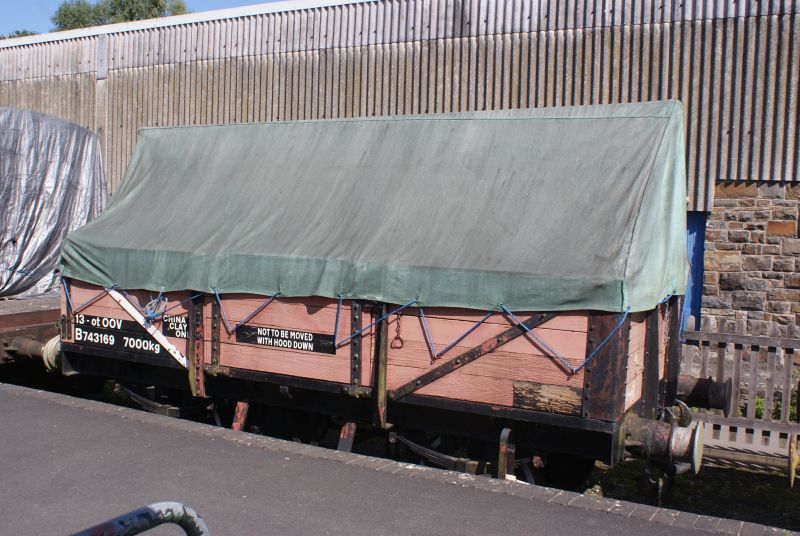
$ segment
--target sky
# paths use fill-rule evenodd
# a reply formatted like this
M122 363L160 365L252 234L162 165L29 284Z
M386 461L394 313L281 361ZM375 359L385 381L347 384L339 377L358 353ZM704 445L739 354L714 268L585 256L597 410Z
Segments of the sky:
M0 34L7 34L17 30L29 30L44 34L53 28L50 19L63 0L0 0ZM188 10L192 12L199 12L217 9L222 9L254 4L264 3L270 0L184 0Z

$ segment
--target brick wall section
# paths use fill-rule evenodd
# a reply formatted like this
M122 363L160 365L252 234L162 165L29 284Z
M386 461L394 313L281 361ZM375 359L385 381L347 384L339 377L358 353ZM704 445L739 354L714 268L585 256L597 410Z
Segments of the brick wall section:
M705 247L702 316L713 323L720 318L737 320L739 325L744 325L748 334L800 338L800 236L798 232L798 205L800 201L800 185L743 183L721 183L717 185L713 211L709 216L705 238Z

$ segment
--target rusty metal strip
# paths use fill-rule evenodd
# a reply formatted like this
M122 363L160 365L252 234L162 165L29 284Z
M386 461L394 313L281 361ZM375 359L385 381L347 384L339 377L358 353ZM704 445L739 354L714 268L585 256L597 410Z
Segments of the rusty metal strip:
M620 329L616 331L594 358L584 369L584 379L582 417L586 418L614 422L618 420L623 414L625 386L628 356L628 346L630 330L630 316L628 316ZM595 346L619 322L620 314L599 312L590 314L587 341L587 351Z
M502 480L506 479L508 475L514 476L515 446L510 440L512 431L510 428L503 428L500 438L498 457L498 463L497 478Z
M351 360L350 375L350 382L352 386L358 386L360 381L362 358L362 351L361 337L355 337L350 340L350 356ZM353 300L351 306L351 333L357 333L361 328L361 305L358 301ZM338 334L334 334L334 340L335 340Z
M387 422L387 388L388 340L388 320L386 318L376 326L375 356L376 356L374 367L374 381L373 390L375 398L376 414L378 426L382 429L387 429L392 426ZM386 312L386 304L382 304L374 308L374 314L379 315L379 318L385 316Z
M212 300L211 305L211 367L218 367L220 364L220 326L221 324L219 307L216 300Z
M204 308L202 298L189 300L188 309L188 327L187 350L189 361L189 374L190 388L193 396L206 397L205 389L204 352Z
M353 445L357 426L355 422L348 421L341 427L337 449L337 450L345 452L351 452Z
M481 344L459 355L413 380L389 392L389 399L396 400L403 397L458 369L524 334L524 329L519 326L513 326L505 331L485 341ZM555 317L557 313L537 313L524 320L523 324L529 328L533 329Z
M245 400L241 400L236 403L233 420L231 428L234 431L242 431L246 422L247 417L249 409L249 402Z

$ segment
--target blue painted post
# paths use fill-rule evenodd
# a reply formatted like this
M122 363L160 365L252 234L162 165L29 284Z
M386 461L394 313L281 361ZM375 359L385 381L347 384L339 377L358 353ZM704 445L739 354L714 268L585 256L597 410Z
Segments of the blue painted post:
M683 304L681 327L694 330L699 329L703 287L704 240L707 217L707 212L691 212L687 213L687 246L690 265L690 270L686 293ZM689 316L694 316L696 324L692 326L685 325Z

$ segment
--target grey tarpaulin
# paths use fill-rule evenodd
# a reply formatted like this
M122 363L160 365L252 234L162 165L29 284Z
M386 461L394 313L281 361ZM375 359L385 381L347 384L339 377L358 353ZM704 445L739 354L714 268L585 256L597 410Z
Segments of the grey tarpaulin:
M104 177L99 144L96 136L87 129L57 118L25 110L0 108L0 249L0 296L45 293L58 283L55 271L60 247L66 234L91 220L104 209L108 198Z
M416 299L423 305L488 309L504 304L513 310L648 310L668 294L683 294L686 284L684 130L681 104L672 102L363 119L149 129L142 130L123 184L105 214L67 238L62 255L63 275L97 284L130 288L232 292L355 298L401 303Z

